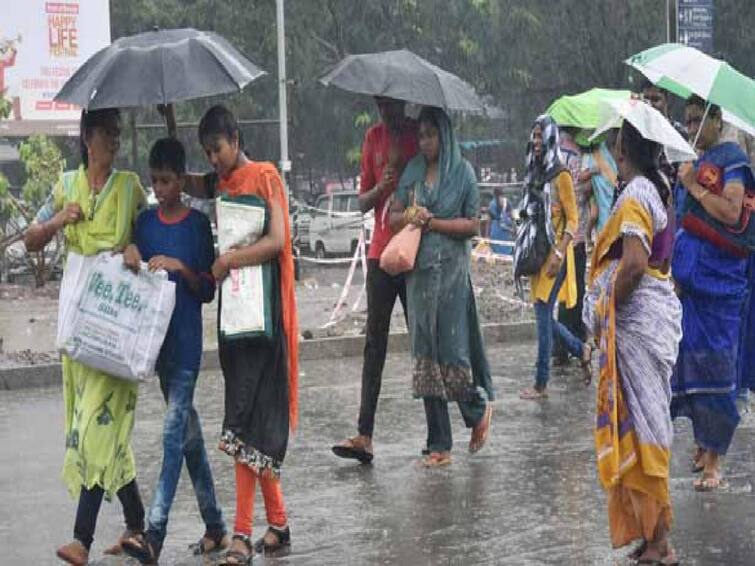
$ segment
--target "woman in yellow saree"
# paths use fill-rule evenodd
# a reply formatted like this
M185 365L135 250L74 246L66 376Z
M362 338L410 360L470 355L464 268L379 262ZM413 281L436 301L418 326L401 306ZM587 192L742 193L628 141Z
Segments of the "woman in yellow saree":
M600 234L593 253L589 292L585 303L584 320L600 345L600 375L598 387L595 438L599 478L608 495L608 513L611 538L614 547L621 547L638 540L642 542L632 555L641 564L676 564L676 557L668 539L672 518L669 488L669 467L673 432L669 408L671 399L670 379L681 336L681 308L665 267L672 248L673 226L669 226L670 192L667 182L658 171L659 145L644 139L632 125L624 123L618 140L619 172L626 184L619 194L609 219Z

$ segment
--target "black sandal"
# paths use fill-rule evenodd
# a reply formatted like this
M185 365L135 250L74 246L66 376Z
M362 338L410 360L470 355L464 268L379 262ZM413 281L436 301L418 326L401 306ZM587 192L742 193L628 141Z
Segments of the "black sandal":
M129 556L138 560L141 564L152 565L156 565L158 561L160 550L155 542L151 540L146 534L138 533L122 541L123 552Z
M290 529L287 525L285 529L280 529L270 526L267 532L276 536L276 543L272 544L266 543L264 536L255 543L255 551L260 554L274 554L282 550L290 548L291 544L291 534Z
M228 550L219 563L218 566L226 566L251 565L253 560L254 550L249 536L238 534L234 534L231 540L238 540L243 542L247 548L248 554L237 550Z
M189 549L194 556L198 556L221 551L226 549L230 544L227 538L227 532L214 533L214 534L206 530L202 537L195 543L189 545ZM208 547L208 540L212 547Z

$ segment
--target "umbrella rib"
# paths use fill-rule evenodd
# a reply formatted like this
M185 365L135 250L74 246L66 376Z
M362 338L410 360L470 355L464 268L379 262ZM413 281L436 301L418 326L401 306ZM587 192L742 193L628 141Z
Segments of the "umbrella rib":
M223 70L240 89L266 72L263 71L255 76L249 72L244 66L240 64L235 56L221 45L213 40L211 36L203 33L197 36L197 41L205 45L205 47L213 56ZM210 47L217 49L227 57L232 63L248 80L242 84L234 78L232 74L227 69L225 65Z

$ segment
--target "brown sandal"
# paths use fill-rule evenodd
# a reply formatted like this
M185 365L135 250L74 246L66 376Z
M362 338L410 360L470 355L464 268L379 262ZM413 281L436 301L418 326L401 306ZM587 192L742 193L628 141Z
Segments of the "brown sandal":
M88 551L80 541L75 540L57 549L56 554L58 558L73 566L86 566L88 563Z
M246 552L239 550L234 550L232 543L231 548L226 553L218 564L218 566L228 566L251 565L253 560L254 550L250 537L242 534L234 534L232 537L232 541L239 541L243 543L246 549Z
M484 414L480 421L473 429L469 445L469 452L473 454L477 452L483 448L488 438L490 431L493 411L492 406L488 403Z
M421 465L425 468L438 468L448 466L452 463L450 452L432 452L421 460Z
M123 533L119 538L116 543L107 548L102 553L109 556L119 556L123 554L123 543L127 540L142 534L142 532L128 529L123 532Z

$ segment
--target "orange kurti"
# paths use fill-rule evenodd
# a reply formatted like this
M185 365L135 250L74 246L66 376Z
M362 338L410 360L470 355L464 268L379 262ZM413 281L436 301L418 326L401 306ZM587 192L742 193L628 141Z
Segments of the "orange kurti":
M273 163L250 161L236 169L228 177L220 178L218 186L220 190L231 196L248 195L255 195L265 200L269 207L278 206L283 214L285 241L278 258L281 277L280 288L283 324L286 335L289 360L289 421L293 430L296 426L298 415L298 319L296 303L293 253L289 217L289 209L282 180Z

